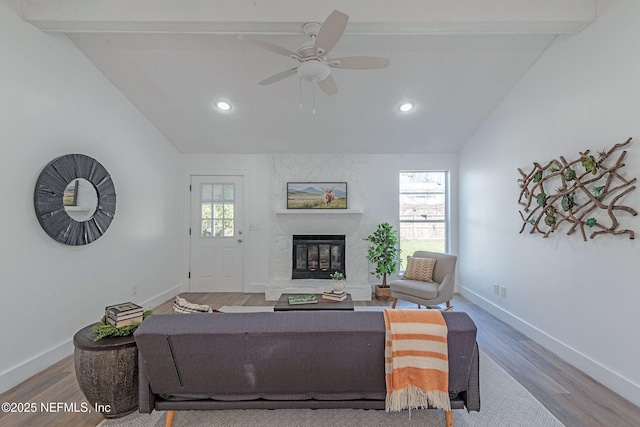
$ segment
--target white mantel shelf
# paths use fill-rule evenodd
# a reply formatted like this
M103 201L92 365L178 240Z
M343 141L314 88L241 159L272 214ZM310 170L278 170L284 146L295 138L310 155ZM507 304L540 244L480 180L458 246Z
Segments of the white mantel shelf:
M295 215L308 214L312 215L337 214L345 215L354 214L360 215L364 214L364 210L360 209L275 209L274 211L276 215Z

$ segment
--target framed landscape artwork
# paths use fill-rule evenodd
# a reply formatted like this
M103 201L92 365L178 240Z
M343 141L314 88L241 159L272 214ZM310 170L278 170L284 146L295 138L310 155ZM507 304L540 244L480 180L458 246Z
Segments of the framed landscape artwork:
M347 209L347 182L309 182L303 183L293 182L287 184L287 209Z

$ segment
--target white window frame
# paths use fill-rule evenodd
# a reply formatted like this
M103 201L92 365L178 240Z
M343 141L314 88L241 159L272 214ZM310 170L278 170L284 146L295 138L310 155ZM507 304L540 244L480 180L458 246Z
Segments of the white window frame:
M414 224L416 223L427 224L431 223L436 224L444 224L444 233L445 239L444 252L449 252L450 242L450 229L451 225L449 215L450 176L449 171L443 170L401 170L398 175L399 182L398 191L398 211L399 229L402 230L402 224ZM444 219L440 220L426 219L421 219L403 220L401 213L401 197L407 194L418 194L422 195L437 194L444 194ZM444 177L443 182L445 187L442 192L410 192L402 190L402 175L412 173L443 173ZM410 253L406 253L403 249L402 258L406 260L406 255L413 255ZM401 245L400 230L398 236L399 245Z

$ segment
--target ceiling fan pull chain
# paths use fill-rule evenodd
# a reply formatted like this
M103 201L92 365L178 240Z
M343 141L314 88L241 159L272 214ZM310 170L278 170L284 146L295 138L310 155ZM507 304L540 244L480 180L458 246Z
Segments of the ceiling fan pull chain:
M316 82L312 83L313 87L313 113L315 116L316 111L315 106L315 92Z
M299 80L299 108L301 111L302 107L302 77L300 77Z

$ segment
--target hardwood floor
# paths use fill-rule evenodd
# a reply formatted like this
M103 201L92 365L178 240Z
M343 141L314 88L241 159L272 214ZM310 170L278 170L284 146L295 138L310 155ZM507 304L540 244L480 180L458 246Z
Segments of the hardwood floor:
M597 426L618 427L640 427L640 409L616 394L482 309L457 294L452 303L456 311L466 311L478 326L478 339L479 347L520 383L566 426L587 427ZM59 402L75 404L78 408L85 400L76 382L73 364L73 356L69 356L51 367L37 374L10 390L0 395L0 402L27 403L37 403L37 411L30 413L0 413L0 426L7 427L47 426L63 426L94 427L104 419L100 413L64 412L44 412L40 410L40 403ZM190 301L219 308L225 305L263 306L274 305L273 301L265 301L262 294L221 293L217 294L182 294ZM154 313L167 313L172 311L172 299L154 309ZM391 303L374 300L369 302L356 302L355 305L383 306L391 307ZM416 308L414 304L399 301L397 308ZM517 408L505 408L505 410L517 410Z

